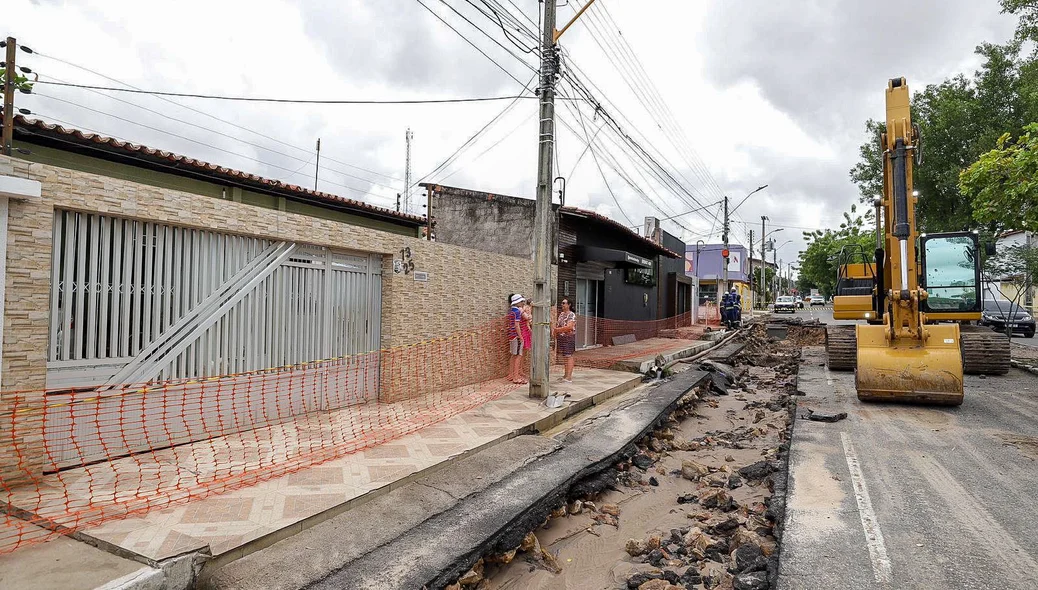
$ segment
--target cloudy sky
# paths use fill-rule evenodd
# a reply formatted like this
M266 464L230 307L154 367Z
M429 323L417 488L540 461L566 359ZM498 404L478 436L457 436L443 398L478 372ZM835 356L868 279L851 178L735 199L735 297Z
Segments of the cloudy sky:
M1007 40L1015 22L999 12L997 0L653 0L599 0L562 39L564 79L560 82L558 164L554 174L567 177L567 203L591 208L625 223L639 224L645 216L670 217L702 206L703 210L664 222L665 228L689 241L719 242L718 201L727 194L734 205L758 185L770 185L736 210L731 241L745 243L748 228L759 234L761 214L770 216L769 229L780 228L778 258L791 261L802 244L801 230L831 226L858 196L846 173L855 162L867 117L881 118L886 78L903 74L916 89L979 65L972 51L979 42ZM37 53L18 57L47 81L219 95L316 99L416 99L529 95L538 58L523 27L534 30L540 3L534 0L496 0L488 4L510 13L495 15L482 0L222 0L169 2L5 0L6 31ZM307 186L314 184L314 142L322 138L320 189L390 207L404 187L405 129L413 130L413 178L531 198L534 194L537 144L536 100L430 105L315 105L230 102L181 98L169 99L39 84L36 96L18 95L18 103L41 118ZM603 110L576 99L575 79L581 81ZM559 6L560 27L582 0L569 0ZM607 116L641 147L633 147L605 122ZM455 151L486 125L486 130L455 155Z

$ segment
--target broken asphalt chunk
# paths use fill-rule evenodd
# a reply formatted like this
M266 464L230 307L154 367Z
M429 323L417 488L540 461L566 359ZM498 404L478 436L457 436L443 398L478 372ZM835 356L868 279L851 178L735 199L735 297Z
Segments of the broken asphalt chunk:
M848 414L844 412L834 414L814 412L814 411L808 408L806 418L812 421L833 423L847 418Z

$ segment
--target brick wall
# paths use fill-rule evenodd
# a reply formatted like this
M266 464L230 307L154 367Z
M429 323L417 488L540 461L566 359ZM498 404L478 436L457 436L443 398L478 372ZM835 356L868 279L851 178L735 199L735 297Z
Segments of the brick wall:
M45 382L50 299L50 276L53 215L56 208L94 212L337 248L383 254L382 346L388 348L444 336L463 329L489 322L507 312L506 296L513 292L532 293L532 262L526 260L418 239L307 216L247 205L195 194L0 156L0 174L39 180L42 184L42 199L37 202L11 201L10 208L2 385L4 391L0 415L8 415L12 404L39 401ZM31 455L43 426L24 419L10 426L24 455ZM409 247L415 271L428 272L428 282L414 281L414 274L394 273L393 260ZM11 466L10 449L0 448L0 475L4 464ZM29 390L27 394L12 395L11 390Z

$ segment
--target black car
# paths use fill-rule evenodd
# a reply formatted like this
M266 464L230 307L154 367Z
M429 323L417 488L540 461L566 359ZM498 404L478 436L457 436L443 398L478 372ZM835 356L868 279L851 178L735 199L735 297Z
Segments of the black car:
M991 327L994 331L1005 333L1007 321L1011 326L1012 332L1022 334L1026 337L1033 338L1036 332L1036 321L1025 309L1006 300L986 300L984 304L980 325Z

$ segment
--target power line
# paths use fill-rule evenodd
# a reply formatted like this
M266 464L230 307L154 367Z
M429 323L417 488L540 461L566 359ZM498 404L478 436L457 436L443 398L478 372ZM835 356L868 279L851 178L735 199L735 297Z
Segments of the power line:
M369 105L400 105L465 103L498 101L522 98L537 98L532 96L519 96L515 95L438 99L294 99L263 97L253 97L187 93L111 87L40 80L34 83L57 86L159 96L250 102L305 104Z
M155 96L156 99L200 115L223 124L230 126L273 142L305 153L308 155L312 154L312 150L294 145L285 141L221 118L196 108L183 104L162 96ZM34 55L69 66L121 85L137 90L141 90L140 88L87 67L58 57L35 51ZM347 167L394 180L403 182L400 178L345 162L325 155L324 159L328 160ZM103 96L110 96L104 94L98 93Z
M521 84L523 83L508 70L484 51L467 37L428 6L421 0L416 0L418 3L442 23L453 31L481 54L497 66L503 72L518 83Z

